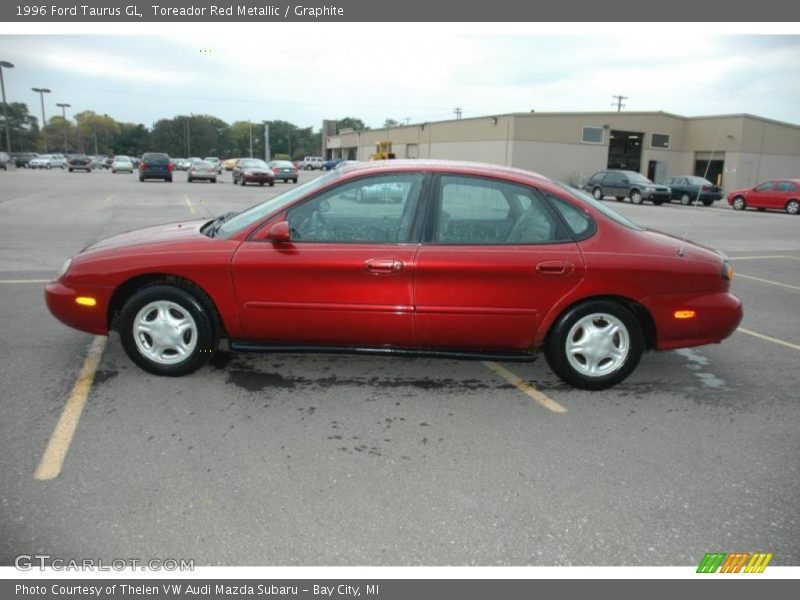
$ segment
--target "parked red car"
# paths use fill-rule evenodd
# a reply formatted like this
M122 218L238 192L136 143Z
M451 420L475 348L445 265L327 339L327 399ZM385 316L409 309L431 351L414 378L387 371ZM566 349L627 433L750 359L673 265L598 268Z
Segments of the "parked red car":
M275 183L275 174L263 160L250 158L242 158L237 161L232 173L233 184L239 184L243 186L249 183L258 183L263 186L266 183L273 187Z
M67 261L56 279L45 288L49 310L65 324L100 336L117 329L127 355L146 371L161 375L185 375L205 364L225 336L234 350L275 351L341 350L387 354L530 360L540 349L557 375L578 388L603 389L622 381L636 367L645 349L664 350L719 342L734 332L742 317L742 303L728 291L732 272L724 256L710 249L638 226L585 193L527 171L473 163L402 160L348 165L241 212L131 231L93 244ZM383 186L402 191L397 202L357 202L361 192Z
M728 203L736 210L743 210L747 208L756 208L760 210L781 210L793 215L800 214L800 180L792 179L765 181L750 189L738 190L729 194L727 198Z

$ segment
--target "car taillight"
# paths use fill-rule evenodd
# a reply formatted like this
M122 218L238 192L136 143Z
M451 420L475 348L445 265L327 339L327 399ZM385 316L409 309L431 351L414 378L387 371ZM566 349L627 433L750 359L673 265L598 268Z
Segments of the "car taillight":
M145 162L141 162L139 166L140 171L141 170L145 170L147 168L147 164Z
M173 171L174 167L173 163L169 162L167 166L168 171Z
M701 188L701 191L707 191L711 190L711 186L705 185L704 184Z

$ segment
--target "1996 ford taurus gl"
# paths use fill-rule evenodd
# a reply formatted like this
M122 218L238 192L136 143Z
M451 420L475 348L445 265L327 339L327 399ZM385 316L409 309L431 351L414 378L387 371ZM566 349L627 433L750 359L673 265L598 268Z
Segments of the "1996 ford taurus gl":
M235 351L339 351L479 357L509 360L531 358L541 349L554 373L575 387L597 390L617 384L632 372L646 349L664 350L720 342L734 331L742 319L742 303L728 291L733 271L720 253L637 225L582 192L527 171L480 164L436 161L394 161L349 165L239 213L148 228L118 235L91 245L67 261L45 293L50 312L67 325L102 336L115 329L129 357L144 370L161 375L185 375L204 365L224 337Z

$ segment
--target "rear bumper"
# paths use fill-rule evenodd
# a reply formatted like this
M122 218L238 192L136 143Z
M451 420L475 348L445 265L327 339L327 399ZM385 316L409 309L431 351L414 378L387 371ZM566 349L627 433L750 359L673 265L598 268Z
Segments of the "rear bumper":
M656 350L666 350L721 342L732 334L737 329L743 317L743 308L741 300L726 291L722 293L688 296L684 294L657 296L644 299L641 304L647 308L655 321L656 331ZM687 319L675 319L675 311L688 311L695 311L695 317Z
M73 287L60 281L53 281L45 287L45 299L49 310L57 319L66 325L82 331L100 335L108 335L107 323L108 305L113 289L99 286L87 286ZM76 303L76 297L84 296L93 298L97 301L95 306L86 306Z

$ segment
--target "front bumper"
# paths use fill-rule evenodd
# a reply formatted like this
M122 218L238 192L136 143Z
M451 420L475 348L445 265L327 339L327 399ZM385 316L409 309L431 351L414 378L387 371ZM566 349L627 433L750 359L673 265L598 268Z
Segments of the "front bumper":
M249 175L243 173L241 176L244 181L248 183L271 183L275 181L275 176L262 173L254 173Z
M49 310L56 318L64 324L79 330L99 335L108 335L108 305L114 288L99 286L91 286L87 285L73 286L60 281L53 281L45 287L45 299ZM96 299L95 306L87 306L76 303L77 297L88 297Z

